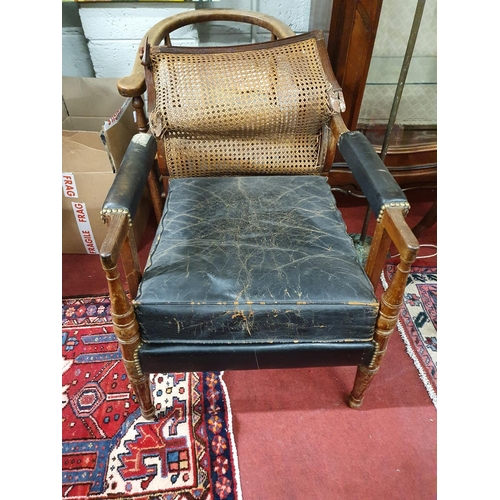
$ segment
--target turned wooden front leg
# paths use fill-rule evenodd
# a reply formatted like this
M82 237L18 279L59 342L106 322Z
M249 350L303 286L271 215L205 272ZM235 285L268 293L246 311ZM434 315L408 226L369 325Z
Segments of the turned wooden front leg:
M116 311L124 310L122 297L119 297L115 294L110 294L111 302L111 313L115 334L118 340L121 350L123 362L133 390L138 400L141 410L142 416L147 419L151 419L155 418L155 413L150 385L149 374L143 374L137 359L137 352L140 346L140 337L139 328L133 307L123 292L123 296L127 302L125 311L121 313ZM119 281L119 274L116 268L112 269L107 269L106 273L110 290L116 286L114 282Z
M402 214L394 210L388 210L384 217L383 221L391 238L396 244L401 253L401 257L394 276L387 289L382 295L374 335L375 351L369 366L360 365L358 368L353 389L347 402L351 408L359 408L362 404L365 393L373 378L378 371L386 351L390 337L393 332L398 320L399 314L403 301L404 293L409 273L418 251L418 243L404 221ZM387 243L381 244L382 252L386 252Z
M401 262L397 268L395 276L391 283L392 290L389 288L382 296L374 337L375 347L375 351L370 364L368 367L362 365L358 366L354 387L349 397L348 403L351 408L359 408L362 404L365 392L378 371L383 358L387 350L388 343L391 335L397 323L400 309L402 302L402 293L394 293L396 287L398 292L406 286L407 278L411 268L411 263ZM401 296L399 301L394 300L400 295Z
M150 383L149 374L143 374L137 358L137 353L141 343L139 328L134 309L124 290L117 267L119 248L122 247L128 231L128 222L126 216L121 214L112 217L109 230L100 252L101 263L106 275L110 297L113 328L121 349L123 363L131 385L140 405L142 416L147 419L155 419L155 413Z
M375 352L373 357L369 366L360 365L357 370L354 387L349 397L348 403L351 408L359 408L362 404L365 392L379 369L383 358L387 350L388 343L396 325L398 319L400 304L389 304L382 295L381 303L381 307L377 321L374 338L375 346Z

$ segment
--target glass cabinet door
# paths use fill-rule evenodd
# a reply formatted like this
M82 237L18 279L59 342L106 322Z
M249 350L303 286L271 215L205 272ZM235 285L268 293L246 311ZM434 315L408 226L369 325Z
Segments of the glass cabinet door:
M437 144L437 0L426 0L413 53L400 102L395 124L390 137L388 155L409 152L420 152L436 150ZM357 125L357 129L365 133L375 147L380 150L383 142L408 42L417 4L417 0L383 0L378 27Z

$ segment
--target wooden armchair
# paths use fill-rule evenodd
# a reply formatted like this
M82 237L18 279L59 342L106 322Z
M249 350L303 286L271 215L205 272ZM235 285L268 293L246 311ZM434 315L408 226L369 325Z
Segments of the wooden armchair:
M262 14L229 10L201 10L174 16L157 24L144 36L132 74L117 83L121 95L133 97L141 131L133 139L101 211L110 228L99 253L108 280L114 328L128 374L145 418L155 418L155 406L150 385L150 373L343 365L359 366L348 404L359 408L369 383L378 370L397 320L407 277L419 245L404 219L409 206L403 193L362 133L347 131L340 114L344 106L341 91L331 69L322 35L319 31L297 36L282 22ZM365 270L360 266L355 249L326 180L337 145L377 215L377 224ZM234 20L256 24L271 31L270 42L229 47L194 48L171 47L169 33L183 25L212 20ZM149 182L159 227L144 272L140 269L131 225L141 193ZM391 240L402 255L395 276L379 301L375 293ZM142 93L147 90L149 121L143 109ZM123 283L118 269L120 254L125 272Z

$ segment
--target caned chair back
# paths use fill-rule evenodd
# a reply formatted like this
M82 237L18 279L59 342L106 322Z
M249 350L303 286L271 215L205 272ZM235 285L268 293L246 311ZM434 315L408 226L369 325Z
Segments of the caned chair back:
M162 46L146 47L143 59L146 70L150 127L158 142L158 156L171 178L231 175L258 175L317 174L324 171L328 148L332 145L329 121L343 106L342 94L328 63L323 38L319 31L307 34L264 43L232 47L194 48Z

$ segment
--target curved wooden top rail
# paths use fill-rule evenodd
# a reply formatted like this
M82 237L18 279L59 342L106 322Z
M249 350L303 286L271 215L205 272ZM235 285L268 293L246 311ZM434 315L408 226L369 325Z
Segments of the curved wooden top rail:
M146 89L145 78L140 53L147 40L150 45L158 45L173 31L187 25L211 21L233 21L256 25L268 29L277 40L295 35L292 29L280 20L268 15L256 12L232 9L208 9L190 11L169 17L159 22L147 31L140 44L131 74L120 79L117 84L119 93L125 97L133 97L142 95Z

